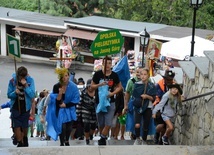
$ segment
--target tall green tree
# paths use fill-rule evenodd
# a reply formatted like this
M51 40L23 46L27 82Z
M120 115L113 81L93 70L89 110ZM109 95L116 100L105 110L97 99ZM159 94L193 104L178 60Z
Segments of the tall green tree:
M118 7L117 12L114 17L117 18L129 20L139 21L146 22L159 23L177 26L190 27L192 27L192 22L193 10L190 6L189 4L189 0L149 0L151 1L145 0L118 0L118 4L117 2ZM214 28L213 24L214 22L214 1L209 1L209 2L204 0L204 2L202 6L197 10L196 28L210 29L213 30Z
M158 23L170 25L188 27L192 27L193 9L189 5L189 0L0 0L0 6L38 12L39 3L41 8L39 12L57 16L64 16L77 18L92 15L97 15L115 18L127 20L146 22ZM197 11L196 28L209 29L214 30L214 25L213 27L214 19L214 1L203 0L204 2L203 4Z

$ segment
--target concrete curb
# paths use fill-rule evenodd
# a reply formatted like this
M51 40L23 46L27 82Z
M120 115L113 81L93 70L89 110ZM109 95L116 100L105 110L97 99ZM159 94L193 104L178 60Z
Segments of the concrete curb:
M66 146L62 147L56 146L45 147L27 148L10 148L0 149L0 155L53 155L77 155L75 154L82 155L90 154L97 155L120 155L118 154L125 155L139 155L143 154L148 155L197 155L213 155L214 150L214 146L176 146L172 145L168 146L145 146L147 145L139 146L128 145L124 146L125 145L121 146Z

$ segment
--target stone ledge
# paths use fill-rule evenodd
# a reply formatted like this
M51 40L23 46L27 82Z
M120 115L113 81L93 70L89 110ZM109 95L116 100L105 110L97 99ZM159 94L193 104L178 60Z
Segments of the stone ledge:
M118 154L125 155L131 155L129 154L136 155L142 154L151 155L170 155L174 154L179 155L204 155L204 154L208 155L212 155L214 151L214 147L212 146L182 146L178 145L162 146L153 145L153 146L142 145L136 146L138 145L127 145L125 146L69 146L61 147L57 146L57 147L52 146L48 147L26 148L10 148L0 149L0 155L18 155L16 154L25 155L69 155L77 155L75 154L82 155L88 155L86 154L93 155L120 155Z
M182 68L184 72L192 82L193 81L195 80L195 64L194 66L193 62L189 61L180 61L178 62L181 68Z
M204 51L205 56L207 57L212 64L214 64L214 51Z
M208 77L208 70L209 62L208 58L204 57L191 57L191 61L193 62L200 72L204 77Z

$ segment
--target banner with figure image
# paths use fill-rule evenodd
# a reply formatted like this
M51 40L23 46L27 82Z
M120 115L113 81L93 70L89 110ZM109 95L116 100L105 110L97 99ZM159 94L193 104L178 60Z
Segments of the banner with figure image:
M150 76L154 76L154 66L155 66L154 64L158 62L156 61L158 61L160 57L160 53L162 45L162 42L158 41L154 39L150 39L148 48L147 49L147 62L150 72L149 70Z
M162 42L158 41L154 39L150 39L148 48L147 49L147 57L150 59L159 59L160 55L161 48L162 46Z

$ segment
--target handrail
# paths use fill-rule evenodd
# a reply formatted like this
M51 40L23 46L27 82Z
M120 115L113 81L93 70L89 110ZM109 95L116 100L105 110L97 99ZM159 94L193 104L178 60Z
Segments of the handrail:
M182 101L183 102L184 102L198 98L209 95L214 94L214 91L212 91L207 93L206 93L195 96L188 98Z

